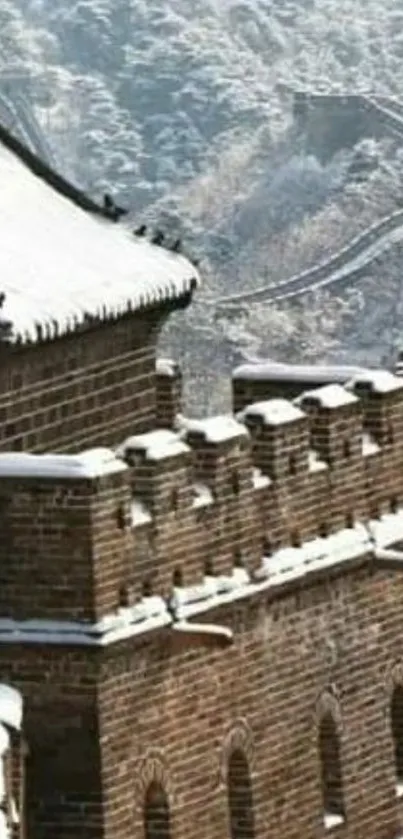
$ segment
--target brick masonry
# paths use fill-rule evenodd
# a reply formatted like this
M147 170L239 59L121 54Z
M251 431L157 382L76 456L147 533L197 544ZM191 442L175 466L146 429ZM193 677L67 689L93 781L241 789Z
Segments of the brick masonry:
M77 450L94 445L113 445L134 431L145 431L156 423L156 381L155 366L157 337L169 310L167 305L140 315L135 314L105 323L82 332L76 331L52 341L12 348L5 347L0 358L0 450L26 450L35 452Z
M98 665L94 656L84 654L80 650L35 646L2 645L0 649L1 670L7 680L15 686L22 685L25 707L24 724L27 741L25 764L25 837L91 837L102 837L103 824L101 782L102 772L98 714L97 679Z
M398 835L403 814L396 796L390 710L394 684L401 683L402 581L363 562L344 573L292 590L285 588L277 598L255 598L208 615L210 619L233 627L237 638L232 648L207 650L181 644L167 631L122 644L101 654L2 647L0 651L1 670L24 689L30 747L27 768L27 835L38 837L125 837L146 835L145 800L153 783L165 792L169 809L171 837L188 837L190 814L193 835L208 839L229 836L229 772L232 755L242 753L248 770L253 810L253 832L231 836L284 836L390 837ZM320 717L330 706L339 730L346 822L330 832L324 830L318 739Z
M104 659L100 703L100 730L104 745L107 834L112 837L144 836L144 803L149 785L155 780L164 787L170 804L171 836L188 837L190 820L193 836L221 839L229 835L229 767L232 754L241 752L247 765L253 805L254 832L232 832L232 836L317 837L397 837L403 815L396 797L390 714L394 663L401 661L401 581L374 570L367 561L348 572L269 598L258 598L208 616L235 629L236 641L230 649L205 651L188 646L180 649L172 638L158 637L140 646L125 645ZM329 705L337 713L346 818L344 824L329 832L324 827L318 738L321 715Z
M235 639L230 646L167 626L144 631L100 648L22 642L17 633L0 644L0 676L23 691L25 703L25 734L27 741L25 816L27 839L188 839L245 839L284 838L397 839L403 831L403 804L397 784L400 770L396 755L397 724L391 700L402 685L403 569L376 561L372 552L240 597L218 607L208 603L196 621L231 628ZM136 603L146 591L169 599L173 589L200 584L205 576L229 575L240 564L254 577L264 554L397 511L403 499L403 386L389 390L357 386L359 400L326 406L317 397L300 401L301 412L288 422L270 422L270 410L245 415L246 428L215 442L202 427L190 426L181 436L188 449L153 460L135 450L126 472L90 480L0 478L1 565L0 617L18 620L77 620L84 626L116 612L123 600ZM159 375L159 396L149 414L150 425L157 424L155 404L162 404L171 425L179 403L176 377ZM144 521L133 520L133 500L149 513ZM208 490L208 504L194 504L199 486ZM144 429L124 423L124 436Z

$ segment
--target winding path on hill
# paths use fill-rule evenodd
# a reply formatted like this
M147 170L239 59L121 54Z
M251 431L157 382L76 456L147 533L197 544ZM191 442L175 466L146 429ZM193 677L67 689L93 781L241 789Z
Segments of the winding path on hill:
M325 260L274 285L264 286L251 291L219 298L211 305L229 307L262 301L269 302L279 302L296 298L310 292L335 285L347 285L362 276L373 262L390 247L403 239L403 210L398 210L377 222L355 237L345 246ZM351 99L367 111L371 110L376 112L376 116L393 135L403 137L403 103L386 96L370 97L358 94L348 97L336 97L344 101ZM324 94L316 95L309 96L311 102L323 102L327 98Z

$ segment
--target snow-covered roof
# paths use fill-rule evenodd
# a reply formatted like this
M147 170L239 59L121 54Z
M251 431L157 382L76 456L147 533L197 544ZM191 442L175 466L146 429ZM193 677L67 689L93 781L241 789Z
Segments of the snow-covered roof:
M94 448L78 454L33 454L22 452L0 453L0 477L75 479L79 478L90 479L124 471L128 468L111 450L104 448Z
M245 421L249 418L254 419L260 419L266 425L281 425L303 419L305 415L295 404L285 399L272 399L256 403L247 407L240 415Z
M6 295L1 315L13 323L14 333L27 331L35 337L35 323L57 320L61 332L72 318L97 313L103 305L109 310L122 311L130 299L133 310L162 300L179 298L189 291L198 280L197 270L185 257L135 236L126 228L100 216L85 211L66 195L56 189L43 177L37 176L17 155L0 143L0 179L1 185L0 218L1 243L0 256L0 291Z
M392 392L403 388L402 376L401 378L386 370L367 371L364 375L354 375L348 385L350 389L358 390L365 388L371 392L380 394Z
M303 407L310 403L316 404L323 408L329 408L327 409L337 408L353 404L359 401L354 395L339 384L331 384L316 389L305 392L295 400L297 404Z
M333 382L338 383L344 383L356 376L361 376L369 372L364 368L341 365L335 366L305 365L289 364L269 361L269 362L241 365L233 371L233 379L268 380L276 381L312 383L316 384Z
M185 454L190 452L189 447L180 438L175 432L163 429L157 430L127 438L123 444L119 449L119 454L124 457L134 451L142 451L147 459L156 461L171 457Z
M185 420L184 430L189 434L195 433L203 436L206 442L215 444L239 437L243 437L247 436L247 429L242 425L231 415L219 415L201 420Z

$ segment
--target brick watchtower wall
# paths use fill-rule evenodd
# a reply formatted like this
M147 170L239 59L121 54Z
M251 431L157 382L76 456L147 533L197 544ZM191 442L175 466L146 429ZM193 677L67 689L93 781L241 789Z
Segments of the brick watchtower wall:
M157 404L156 347L160 330L172 308L188 304L189 296L184 295L183 300L151 307L141 312L109 317L91 324L74 328L70 333L47 340L43 333L37 342L2 347L0 354L0 450L51 451L76 451L92 445L115 445L130 433L143 432L154 427L160 410Z
M3 537L1 544L2 590L0 609L0 668L13 684L20 687L27 703L26 730L28 744L26 796L27 806L27 837L99 837L102 833L102 804L100 790L101 758L99 736L97 687L99 666L97 640L103 634L103 617L118 614L122 587L126 585L132 559L132 545L127 525L130 515L130 494L128 472L110 453L106 464L103 449L88 460L65 458L5 455L0 465L1 526ZM113 620L104 629L114 631Z
M28 837L74 839L186 839L190 830L199 839L254 839L310 836L349 839L392 839L403 827L396 748L400 733L392 723L392 700L403 681L401 663L403 557L392 548L403 540L402 381L382 375L353 383L348 391L339 386L317 389L294 403L274 399L245 408L241 423L230 417L183 423L180 434L162 429L123 440L121 454L128 468L106 453L56 458L0 455L1 530L11 542L2 559L10 611L0 618L0 660L2 673L24 693L30 752L27 767ZM330 773L328 754L338 760Z

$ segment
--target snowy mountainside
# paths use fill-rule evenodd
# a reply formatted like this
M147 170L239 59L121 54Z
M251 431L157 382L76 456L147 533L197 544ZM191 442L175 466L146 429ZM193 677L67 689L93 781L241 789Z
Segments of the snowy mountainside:
M403 98L403 6L400 0L242 0L71 0L0 0L1 89L29 100L61 169L96 197L109 190L131 207L131 219L181 232L186 250L200 259L206 286L192 310L167 329L162 348L182 357L192 382L196 377L203 409L214 410L225 406L224 378L234 362L263 352L277 358L321 360L369 353L374 363L389 355L399 338L399 325L390 319L397 310L400 291L400 245L391 246L356 287L324 291L292 303L253 306L239 318L219 317L209 304L213 298L277 282L332 255L367 227L403 205L403 150L400 139L386 133L376 139L370 165L360 179L352 175L352 165L360 149L341 145L325 163L293 119L291 90L300 89L365 93ZM379 280L385 305L379 305ZM209 364L215 375L203 373Z

